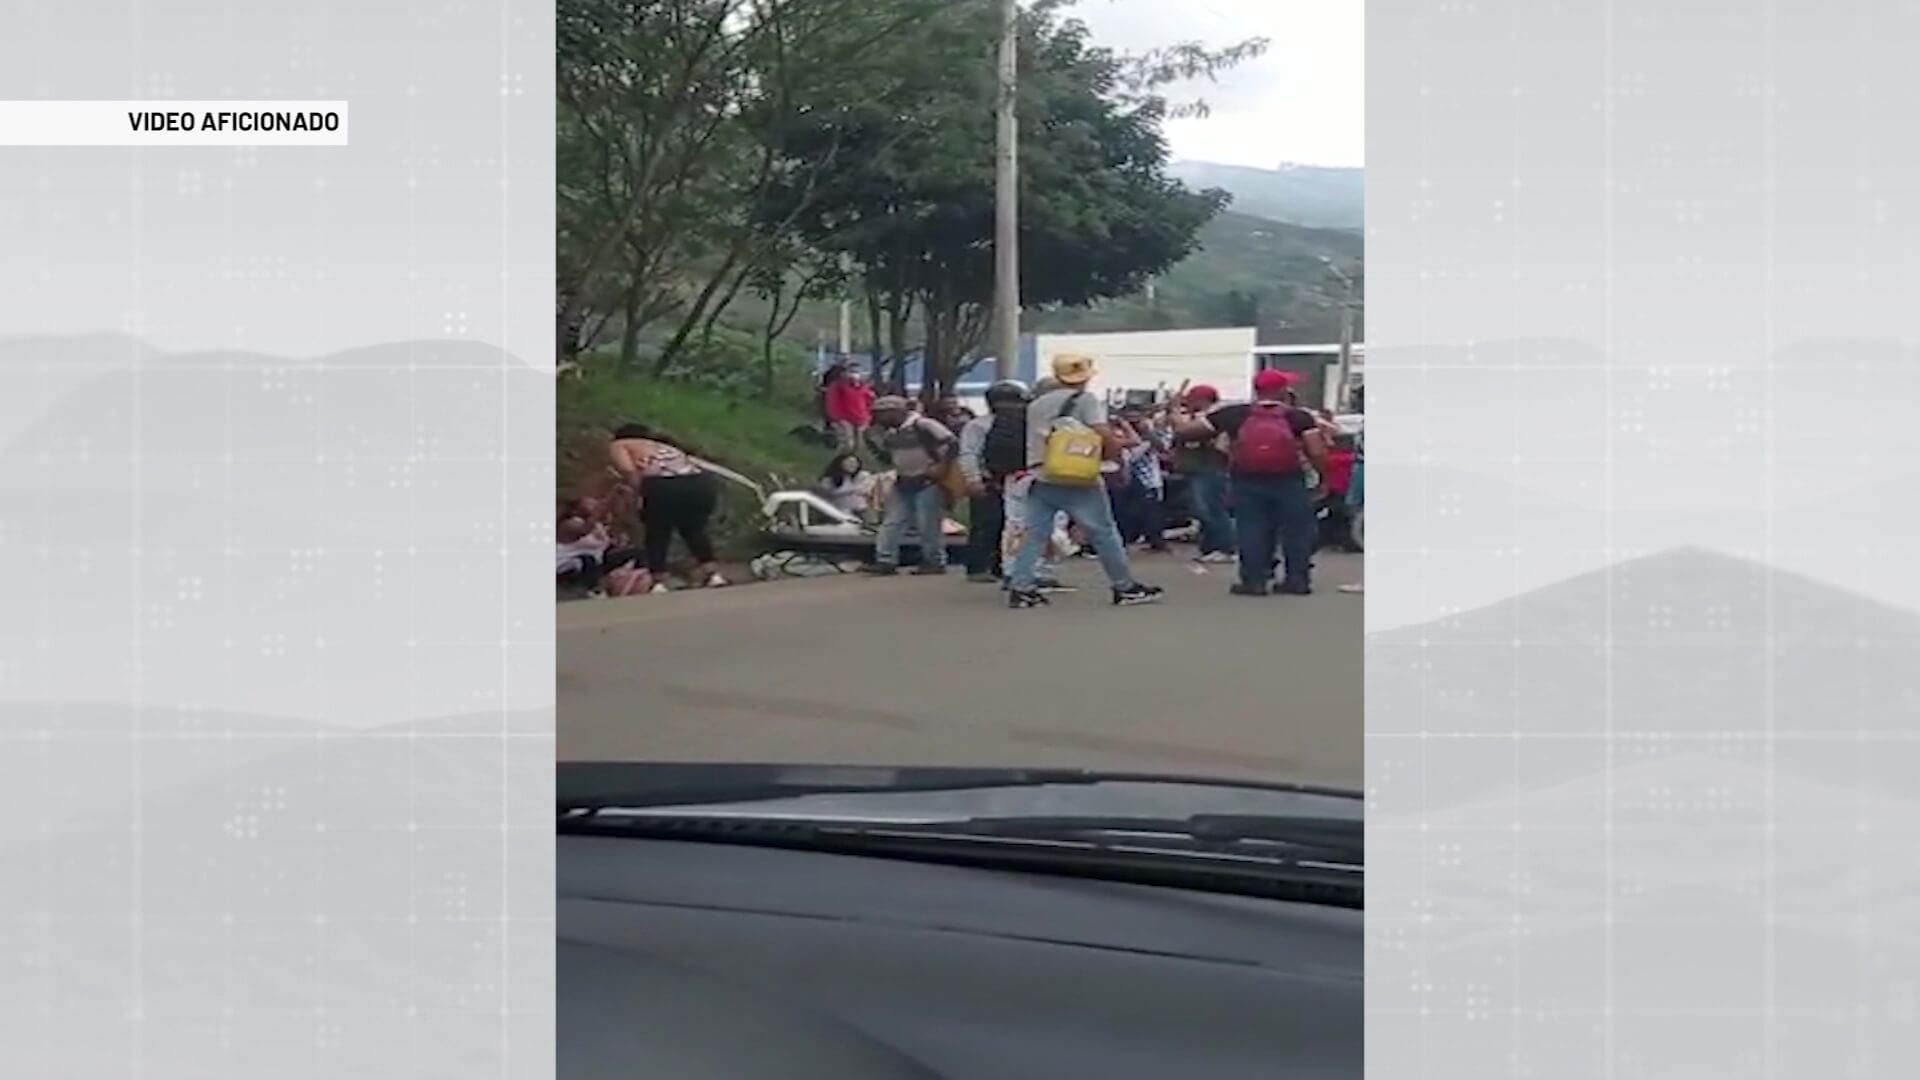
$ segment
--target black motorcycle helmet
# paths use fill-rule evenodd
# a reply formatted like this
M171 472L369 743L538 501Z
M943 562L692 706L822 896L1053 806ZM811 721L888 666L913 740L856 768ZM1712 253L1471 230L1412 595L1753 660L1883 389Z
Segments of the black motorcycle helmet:
M1015 380L1008 379L997 381L990 385L984 395L989 408L996 409L1005 406L1026 404L1030 399L1029 391L1025 384Z

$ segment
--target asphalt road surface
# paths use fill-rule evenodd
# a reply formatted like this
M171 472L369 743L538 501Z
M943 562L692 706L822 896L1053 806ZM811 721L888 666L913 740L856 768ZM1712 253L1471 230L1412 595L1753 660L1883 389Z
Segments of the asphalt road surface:
M558 754L562 760L738 761L1125 768L1360 786L1363 779L1362 596L1337 592L1337 584L1360 580L1360 557L1322 553L1313 597L1229 597L1232 566L1200 567L1179 556L1139 556L1135 572L1169 591L1160 605L1114 609L1095 564L1077 559L1064 576L1084 588L1036 611L1008 611L998 588L949 578L811 579L640 598L563 603L558 614Z

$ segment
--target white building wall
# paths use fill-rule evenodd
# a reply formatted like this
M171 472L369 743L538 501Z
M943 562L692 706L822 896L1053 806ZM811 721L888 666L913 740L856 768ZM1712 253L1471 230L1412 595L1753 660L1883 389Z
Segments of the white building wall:
M1042 376L1050 371L1053 356L1068 353L1093 356L1097 365L1096 389L1104 393L1132 390L1176 389L1183 381L1216 386L1228 399L1246 396L1252 373L1257 331L1254 327L1214 329L1035 335L1036 372Z

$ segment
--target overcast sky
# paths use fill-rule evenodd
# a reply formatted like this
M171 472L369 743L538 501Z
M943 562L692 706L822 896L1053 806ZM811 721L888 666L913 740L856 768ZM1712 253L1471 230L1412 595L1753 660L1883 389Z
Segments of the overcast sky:
M1213 107L1209 118L1170 122L1168 132L1175 157L1270 168L1282 163L1360 166L1364 157L1364 0L1080 0L1070 11L1089 25L1099 43L1127 52L1193 39L1215 47L1257 36L1271 40L1267 54L1223 75L1217 86L1204 83L1182 93L1197 93Z

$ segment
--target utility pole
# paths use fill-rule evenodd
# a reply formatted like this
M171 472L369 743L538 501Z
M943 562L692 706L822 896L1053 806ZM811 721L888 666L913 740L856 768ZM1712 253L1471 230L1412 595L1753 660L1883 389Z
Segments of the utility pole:
M994 319L997 378L1011 378L1020 348L1019 314L1020 306L1018 240L1017 84L1018 0L999 0L1001 26L998 56L996 163L996 205Z
M1357 299L1355 285L1351 277L1329 257L1322 255L1321 260L1329 272L1342 286L1343 294L1340 304L1340 339L1336 373L1335 410L1344 412L1349 407L1351 396L1350 387L1355 306Z
M1341 331L1337 372L1335 411L1342 413L1349 411L1351 403L1351 383L1354 309L1352 300L1350 296L1341 306Z

